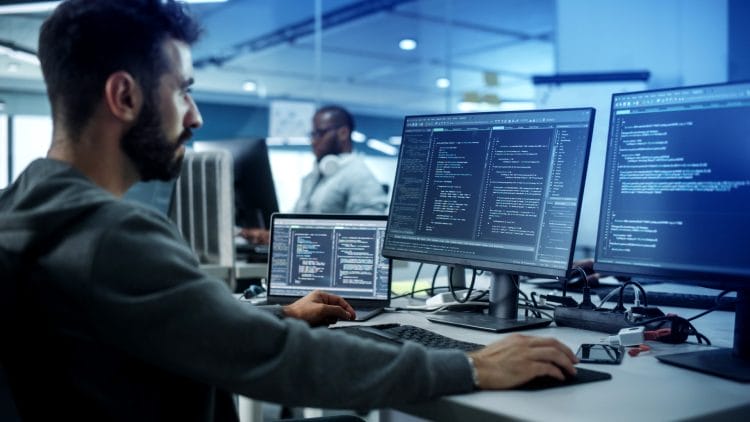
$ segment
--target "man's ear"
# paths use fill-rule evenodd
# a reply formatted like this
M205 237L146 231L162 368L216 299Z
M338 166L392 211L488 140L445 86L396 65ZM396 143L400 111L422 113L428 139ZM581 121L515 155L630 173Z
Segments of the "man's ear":
M107 79L105 85L104 98L104 102L111 114L118 119L128 123L134 122L137 118L143 103L143 91L137 81L127 72L121 70L110 75Z
M339 145L345 152L350 152L346 150L350 147L351 131L347 126L343 126L338 128L336 132L337 137L337 141Z

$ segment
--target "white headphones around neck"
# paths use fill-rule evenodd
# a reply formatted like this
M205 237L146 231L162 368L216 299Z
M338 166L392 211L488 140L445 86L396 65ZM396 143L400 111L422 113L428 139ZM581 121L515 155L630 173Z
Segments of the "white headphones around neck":
M339 169L345 158L335 154L330 154L323 157L318 163L318 170L322 176L327 177L332 175L336 173Z

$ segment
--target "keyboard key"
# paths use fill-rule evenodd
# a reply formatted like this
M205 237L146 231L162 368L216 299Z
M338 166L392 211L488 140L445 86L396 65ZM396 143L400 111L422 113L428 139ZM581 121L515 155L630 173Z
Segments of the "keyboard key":
M383 325L365 326L352 326L336 328L350 334L396 344L402 344L406 341L410 341L418 343L428 348L443 349L456 349L466 351L471 351L479 349L484 345L460 341L416 326L396 324L381 324Z

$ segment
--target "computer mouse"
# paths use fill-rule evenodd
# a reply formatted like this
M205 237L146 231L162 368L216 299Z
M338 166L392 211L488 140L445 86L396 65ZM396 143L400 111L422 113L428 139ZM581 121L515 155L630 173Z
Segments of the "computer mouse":
M250 285L243 293L243 297L246 299L250 299L255 297L265 292L266 291L262 286L258 285Z

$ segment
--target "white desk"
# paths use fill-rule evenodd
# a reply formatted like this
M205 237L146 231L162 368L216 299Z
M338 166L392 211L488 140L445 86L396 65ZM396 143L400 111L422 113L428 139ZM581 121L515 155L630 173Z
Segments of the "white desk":
M621 365L580 364L581 367L612 373L612 380L538 391L495 391L445 397L424 403L402 406L397 410L428 419L440 421L513 419L548 421L573 420L610 421L657 421L708 418L712 420L747 420L750 415L750 384L742 384L660 363L654 355L694 350L701 347L693 344L671 345L649 341L654 350L636 357L626 356ZM370 320L368 324L396 322L420 326L451 337L477 343L486 344L507 336L428 322L421 313L405 313L387 313ZM735 314L726 312L715 312L695 321L697 329L707 335L714 345L730 346ZM575 351L580 343L596 341L605 335L600 333L568 328L557 328L551 327L523 332L527 334L556 337ZM681 314L687 317L698 312L694 310L682 309Z

